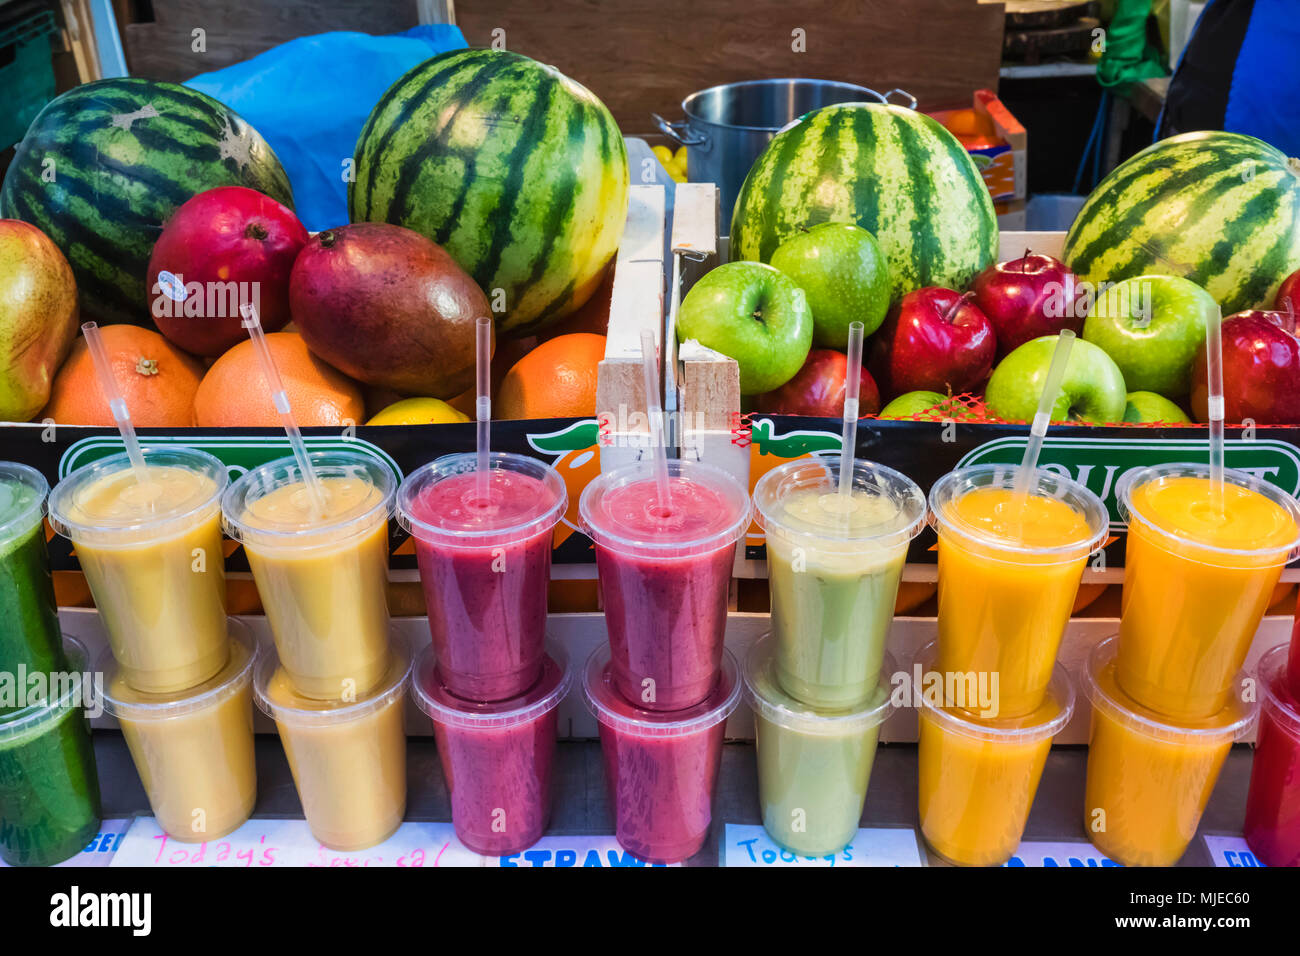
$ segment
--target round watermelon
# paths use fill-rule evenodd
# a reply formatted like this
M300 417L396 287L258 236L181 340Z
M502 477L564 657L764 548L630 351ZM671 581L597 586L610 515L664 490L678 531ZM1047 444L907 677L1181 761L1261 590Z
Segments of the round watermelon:
M512 52L478 49L447 52L411 69L382 96L360 134L354 156L354 179L348 187L351 220L389 222L418 231L444 247L487 293L501 331L526 335L580 308L599 286L603 270L616 251L626 216L629 175L624 140L610 112L591 92L554 69Z
M33 120L0 186L0 217L23 219L41 228L63 252L74 271L83 313L111 322L150 323L146 275L151 249L169 216L190 197L217 186L236 185L254 188L291 207L292 190L281 164L261 135L231 110L206 95L176 84L137 78L115 78L83 84L53 99Z
M1187 133L1154 143L1119 166L1098 185L1081 209L1067 235L1063 258L1077 276L1092 283L1115 282L1145 274L1168 274L1190 279L1218 300L1224 315L1247 309L1270 309L1280 283L1300 266L1300 162L1260 140L1243 134L1213 131Z
M910 109L884 104L844 104L818 109L776 136L751 168L738 196L731 224L730 258L768 262L778 245L796 233L826 221L855 223L873 234L889 261L893 301L922 286L939 286L962 290L997 256L998 223L990 195L973 161L957 139L934 119Z

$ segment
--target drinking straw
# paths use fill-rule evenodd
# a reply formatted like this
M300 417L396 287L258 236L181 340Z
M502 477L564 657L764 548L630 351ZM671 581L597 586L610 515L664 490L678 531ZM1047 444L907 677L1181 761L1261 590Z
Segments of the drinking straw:
M1207 409L1209 425L1209 463L1212 500L1220 515L1224 511L1225 406L1223 376L1221 327L1222 319L1221 309L1216 303L1207 315L1207 335L1206 344L1207 366Z
M645 394L650 430L652 455L660 509L667 514L671 509L671 496L666 451L662 435L662 421L663 415L658 386L658 367L654 332L644 328L641 333L641 346Z
M850 322L847 355L847 370L842 419L842 446L840 460L838 489L845 516L851 511L848 503L852 489L857 430L859 418L859 405L864 324L859 321Z
M476 455L477 495L485 504L488 498L490 461L491 363L492 318L481 315L476 321Z
M325 510L325 494L310 460L301 432L292 414L289 399L268 346L256 309L248 303L241 305L242 326L248 331L261 365L265 381L270 392L274 406L279 414L309 495L313 511L318 514Z
M1030 437L1014 485L1014 498L1022 505L1029 492L1030 484L1034 474L1066 369L1067 362L1076 334L1071 330L1065 329L1059 335L1042 389L1039 402L1031 428Z
M138 483L145 484L148 480L148 473L137 436L135 432L128 407L117 386L110 361L96 322L85 322L81 327L103 395L107 399L110 411L118 428Z

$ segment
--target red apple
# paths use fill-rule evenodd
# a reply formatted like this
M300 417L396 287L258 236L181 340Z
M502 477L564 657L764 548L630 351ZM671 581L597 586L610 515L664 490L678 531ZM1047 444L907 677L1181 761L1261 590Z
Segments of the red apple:
M992 323L997 341L997 357L1003 357L1025 342L1045 335L1055 335L1067 327L1077 334L1081 332L1084 315L1074 307L1079 294L1073 273L1055 257L1027 252L1022 258L989 266L974 279L975 303Z
M996 348L995 329L980 308L972 301L973 293L962 294L946 288L926 287L910 292L893 308L879 332L873 336L870 367L877 381L887 393L894 396L911 391L932 391L958 393L975 389L987 379L992 369Z
M755 411L771 414L799 415L822 417L838 417L842 416L848 370L847 356L842 352L829 349L812 349L802 367L786 384L772 391L754 396ZM874 380L866 369L860 367L860 385L859 410L861 416L876 414L880 408L880 393Z
M1236 424L1249 419L1259 424L1289 425L1300 424L1300 343L1295 334L1295 317L1286 313L1249 310L1227 317L1222 326L1223 367L1226 421ZM1202 350L1193 368L1190 401L1193 414L1198 421L1207 421L1206 359Z
M1300 270L1297 270L1285 279L1280 287L1275 300L1274 307L1277 312L1289 314L1300 318Z

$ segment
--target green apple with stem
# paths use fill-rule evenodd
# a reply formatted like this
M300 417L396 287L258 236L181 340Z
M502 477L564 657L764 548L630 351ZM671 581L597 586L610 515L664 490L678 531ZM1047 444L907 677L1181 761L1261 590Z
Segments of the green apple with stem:
M891 401L883 408L877 417L883 419L909 419L918 414L928 413L934 417L947 417L955 420L973 417L970 409L949 395L933 391L919 390L902 394Z
M846 347L850 322L861 321L868 337L880 327L890 307L891 284L887 261L876 240L870 232L853 223L827 222L812 227L793 236L778 247L769 260L770 264L790 277L806 294L813 318L813 341L815 346L842 350Z
M678 341L696 340L704 346L736 360L739 367L741 394L751 395L775 390L791 379L802 368L812 345L813 319L804 291L790 278L770 265L749 261L736 261L717 267L697 281L680 304L677 321Z
M1184 423L1192 421L1181 407L1163 396L1149 391L1135 391L1128 394L1123 421L1127 423Z
M1124 377L1115 362L1098 346L1083 340L1076 340L1071 348L1060 390L1051 415L1053 421L1079 421L1097 423L1110 423L1122 421L1126 407L1126 390ZM1012 421L1033 421L1059 336L1043 336L1022 344L1005 357L995 368L985 391L985 403L989 411L1000 418Z

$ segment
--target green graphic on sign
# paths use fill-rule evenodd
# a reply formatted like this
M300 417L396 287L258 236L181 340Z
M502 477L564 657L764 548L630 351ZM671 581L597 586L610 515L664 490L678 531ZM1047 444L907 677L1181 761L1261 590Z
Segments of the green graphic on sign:
M750 439L758 447L760 454L773 455L784 458L798 458L806 454L814 454L825 451L840 451L842 440L840 435L824 431L804 430L796 430L777 434L773 422L769 419L761 418L752 422Z

